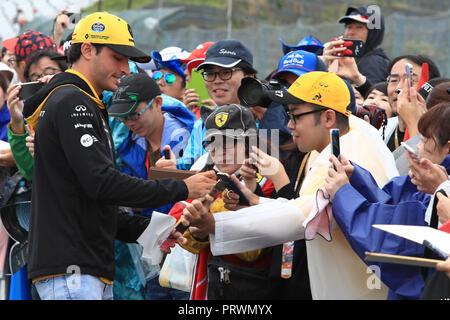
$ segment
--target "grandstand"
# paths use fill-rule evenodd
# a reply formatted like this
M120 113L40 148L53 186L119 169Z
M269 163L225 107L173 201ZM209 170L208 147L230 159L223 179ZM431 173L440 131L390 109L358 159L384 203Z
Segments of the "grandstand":
M38 18L53 19L56 15L59 9L66 8L73 10L78 9L78 11L87 7L88 7L97 2L97 0L0 0L0 39L2 40L16 36L20 30L19 26L13 24L13 20L16 15L17 9L21 9L28 22Z

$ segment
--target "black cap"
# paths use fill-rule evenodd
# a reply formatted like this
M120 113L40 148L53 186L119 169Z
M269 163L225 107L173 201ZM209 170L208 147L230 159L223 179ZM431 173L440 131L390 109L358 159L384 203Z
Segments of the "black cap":
M241 139L247 136L255 136L257 133L256 123L253 115L249 109L237 104L226 104L228 105L219 106L213 109L203 106L200 109L200 115L205 124L206 133L203 141L210 141L212 137L216 135L224 135L236 139Z
M147 102L151 100L155 97L161 94L160 88L154 80L146 73L138 73L134 74L131 74L121 79L117 90L112 98L112 104L108 110L109 115L117 117L124 116L135 110L139 102L145 101Z
M341 17L338 21L340 23L348 23L352 21L354 21L366 24L370 22L368 16L367 8L363 7L349 6L346 11L345 16Z
M242 61L246 62L252 66L253 64L253 56L251 52L241 41L237 40L230 39L228 40L221 40L216 42L207 50L206 55L205 61L197 67L198 70L203 69L207 65L216 65L222 67L229 68L233 67Z

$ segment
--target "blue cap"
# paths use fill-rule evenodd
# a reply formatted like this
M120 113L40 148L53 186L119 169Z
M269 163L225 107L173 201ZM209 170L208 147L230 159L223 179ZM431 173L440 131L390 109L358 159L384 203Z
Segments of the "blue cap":
M323 45L319 40L311 35L301 40L298 44L294 46L290 46L286 44L280 39L280 42L282 45L283 52L285 55L291 51L302 50L314 53L318 55L321 55L323 51L324 46Z
M290 72L300 76L305 73L313 71L327 71L323 68L326 68L322 61L313 53L302 50L296 50L288 53L280 60L277 71L272 77L273 79L278 75L283 72Z
M178 58L176 56L170 57L167 59L163 58L160 52L154 50L154 51L151 52L151 57L157 69L164 68L165 68L169 69L178 74L184 78L185 78L184 71L186 69L186 65Z

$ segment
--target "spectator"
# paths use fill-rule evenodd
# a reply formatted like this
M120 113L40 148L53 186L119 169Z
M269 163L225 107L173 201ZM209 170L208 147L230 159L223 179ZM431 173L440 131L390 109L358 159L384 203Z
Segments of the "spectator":
M389 59L383 49L379 47L383 40L385 28L384 18L380 11L376 12L369 11L369 6L358 6L360 7L348 6L345 16L339 19L339 23L345 23L344 39L355 39L364 41L364 54L361 58L345 57L341 57L342 52L347 48L339 46L345 42L341 39L334 40L326 44L324 49L323 58L329 68L333 61L337 61L339 67L337 73L339 75L350 81L356 85L356 89L364 96L372 84L385 81L388 74Z
M345 154L353 160L361 162L377 175L377 180L382 184L397 174L392 156L377 133L376 129L363 120L348 114L348 110L354 103L351 98L350 85L331 72L316 72L307 73L301 76L285 91L276 91L271 94L273 100L288 105L290 114L289 126L298 149L303 152L312 151L310 159L306 165L306 174L297 199L288 201L281 199L267 199L255 196L245 187L240 188L255 206L233 212L217 213L202 228L207 229L210 234L210 245L213 255L220 255L253 250L304 238L305 230L302 224L312 210L316 201L316 193L324 184L329 167L330 143L329 132L330 128L340 128L341 139L341 154ZM339 228L332 227L330 233L333 241L329 242L316 235L313 240L306 242L311 292L313 299L386 299L387 289L382 283L379 290L371 290L366 287L367 276L366 267L356 254L350 249ZM198 226L205 220L201 219L207 210L206 206L195 207L188 205L186 209L190 212L188 220L191 226ZM273 167L274 172L278 167Z
M334 156L332 160L337 169L330 168L328 177L325 186L333 201L333 216L352 247L363 261L366 251L413 256L423 256L423 246L399 237L386 237L383 232L372 228L373 224L427 225L432 219L425 214L430 198L429 193L434 193L440 184L446 181L450 172L450 127L450 103L444 103L434 107L424 114L419 122L419 128L422 135L422 141L419 145L420 164L410 157L411 177L407 175L393 178L380 190L369 172L362 168L354 162L350 163L341 154L341 164ZM390 288L388 299L418 299L421 295L423 287L423 279L419 269L397 265L376 264L380 269L381 280ZM426 170L421 167L426 163L442 164L446 170L445 174L439 168L436 175L430 174L431 170ZM432 182L433 187L424 189L430 183L423 183L435 176Z
M30 55L27 61L24 71L24 76L27 81L36 81L40 79L45 76L57 74L66 70L67 66L65 61L58 58L62 56L58 53L53 51L37 51Z
M114 277L114 238L133 243L148 224L148 218L120 213L117 205L132 207L154 207L192 197L192 182L200 196L214 185L213 175L204 174L191 177L183 181L169 179L150 181L124 175L115 169L114 148L108 124L107 113L99 96L104 90L117 91L120 77L129 73L128 58L139 61L148 61L149 57L135 47L129 25L123 20L106 12L89 14L76 25L68 58L72 66L71 71L56 75L40 94L42 100L34 114L41 115L35 138L35 159L29 241L29 278L33 280L41 299L112 299L111 281ZM78 267L81 287L74 291L66 282L67 274L74 265ZM34 128L37 122L34 115L26 119Z
M369 89L367 94L364 99L363 105L374 105L384 110L385 110L387 117L389 118L393 117L393 113L389 101L387 94L387 82L381 82L376 84L375 84Z
M189 52L183 49L176 47L169 47L164 49L160 52L156 51L152 51L151 55L157 70L154 71L152 76L159 86L161 90L161 92L178 100L182 101L186 83L184 71L185 71L185 66L180 60L189 57Z
M200 231L195 228L190 228L183 234L189 239L188 244L183 246L186 250L199 255L191 298L195 300L266 299L272 298L267 284L267 273L271 260L271 248L267 248L250 252L246 252L234 255L212 256L209 248L208 234ZM201 115L207 131L204 140L205 149L209 152L197 160L192 167L201 171L208 170L213 167L220 172L230 174L238 174L244 170L244 164L252 145L256 145L261 142L257 137L257 130L254 117L248 109L240 105L234 104L219 106L215 110L205 107L201 107ZM229 191L225 191L214 199L210 199L213 203L209 213L225 211L223 198ZM258 185L260 194L270 196L274 186L266 179L259 179ZM221 284L219 271L221 267L229 270L229 284ZM183 211L184 205L175 205L170 214L179 218ZM239 183L246 182L256 183L255 175L247 179L242 176ZM193 200L194 206L199 200ZM209 162L203 160L202 158L208 158Z
M26 65L26 61L29 56L34 52L40 50L49 50L56 51L57 49L53 39L40 32L33 31L29 30L18 36L12 52L14 52L14 59L11 58L8 60L14 63L13 67L17 73L18 79L21 82L26 82L24 75L24 70ZM15 41L8 39L6 40L9 44L13 44Z
M205 81L205 85L208 93L216 105L233 104L239 104L240 102L237 94L241 81L245 77L254 77L257 72L253 67L253 56L249 49L241 42L237 40L232 39L216 41L207 51L205 61L196 68L199 70L204 70L202 74ZM202 147L202 143L205 132L204 123L200 117L195 123L192 131L191 136L182 158L177 161L177 168L188 170L197 159L206 152Z
M5 78L7 86L7 88L12 84L17 82L17 75L14 69L11 68L6 64L2 62L0 62L0 72Z
M389 67L389 76L387 80L388 83L387 90L390 105L394 114L398 116L398 124L392 127L396 127L392 132L386 131L385 141L389 149L393 151L399 147L405 136L406 124L400 115L398 115L398 111L397 104L399 93L401 93L401 87L405 78L405 64L410 63L413 67L413 86L417 87L422 68L422 63L428 63L429 67L429 79L441 76L440 75L439 71L434 62L430 58L423 56L405 55L394 58Z

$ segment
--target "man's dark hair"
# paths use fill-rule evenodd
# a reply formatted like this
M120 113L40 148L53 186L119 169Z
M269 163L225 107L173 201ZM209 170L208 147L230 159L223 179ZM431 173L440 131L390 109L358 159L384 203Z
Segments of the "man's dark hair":
M390 64L388 69L390 73L394 65L399 61L403 59L409 60L413 62L418 65L422 66L423 63L428 63L429 69L429 79L435 78L436 77L440 77L440 72L437 66L433 60L429 57L425 55L410 55L409 54L405 55L399 56L393 59Z
M419 120L418 125L418 129L421 135L427 138L434 140L437 146L441 147L445 145L450 139L450 102L443 102L433 107L423 114Z
M235 67L241 68L246 76L252 75L256 75L257 74L257 70L253 68L253 66L248 63L244 61L240 61Z
M443 102L450 102L450 92L449 94L447 90L450 88L450 79L446 78L434 78L437 79L441 79L445 81L439 82L440 83L434 85L434 87L431 91L427 98L426 102L426 106L428 110L439 104ZM431 79L429 82L431 83Z
M82 43L75 43L77 44L72 44L68 50L67 55L67 59L70 64L72 64L76 62L81 56L81 49ZM97 52L97 56L100 53L105 46L106 45L102 44L90 43L96 48Z
M29 82L29 70L32 65L36 64L40 60L45 57L47 57L53 60L52 58L56 58L62 56L58 53L50 50L43 50L41 51L37 51L33 53L28 57L24 71L24 76ZM62 70L60 71L65 71L67 68L67 63L63 60L54 60L58 65L58 67Z

